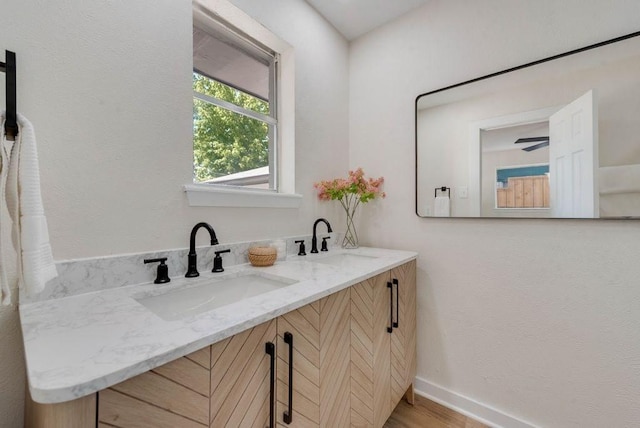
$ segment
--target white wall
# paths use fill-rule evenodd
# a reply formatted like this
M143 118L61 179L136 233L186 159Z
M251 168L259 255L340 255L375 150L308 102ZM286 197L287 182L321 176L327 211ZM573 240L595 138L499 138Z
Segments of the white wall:
M296 0L270 1L268 8L254 2L238 2L296 49L296 191L305 196L300 210L274 209L189 208L181 186L192 180L191 1L143 0L132 2L87 2L79 0L39 1L7 0L0 7L0 48L16 51L18 67L18 107L35 125L38 140L43 194L55 260L183 247L187 247L190 228L200 220L213 224L221 243L311 232L312 222L318 215L326 216L338 229L342 220L335 205L317 203L312 182L346 173L348 165L348 43L307 4ZM0 306L0 427L21 427L24 369L17 311Z
M418 94L640 29L640 3L635 0L539 0L486 0L481 2L436 0L398 20L351 43L350 60L350 166L362 166L371 176L385 175L386 201L374 207L365 206L361 229L369 245L418 250L418 377L536 425L554 427L636 426L640 416L640 272L639 255L640 223L621 221L420 219L414 215L414 100Z

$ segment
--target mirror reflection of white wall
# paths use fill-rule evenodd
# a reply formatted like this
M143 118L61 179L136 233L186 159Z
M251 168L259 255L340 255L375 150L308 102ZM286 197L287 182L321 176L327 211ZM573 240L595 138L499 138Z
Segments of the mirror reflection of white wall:
M430 216L433 211L433 188L443 186L451 187L451 213L452 217L502 216L546 217L550 214L539 211L495 211L482 195L488 191L484 179L476 179L485 168L480 162L482 147L471 145L472 132L481 132L477 125L492 119L542 111L556 112L591 90L597 94L598 119L596 124L599 153L596 164L601 168L593 172L597 183L598 176L604 177L595 191L595 207L600 206L592 216L574 214L552 214L557 217L640 217L640 184L623 184L634 176L625 170L607 167L640 165L640 121L636 120L640 108L640 39L636 37L628 40L511 73L420 98L417 103L417 213L422 216ZM521 78L510 75L521 72Z

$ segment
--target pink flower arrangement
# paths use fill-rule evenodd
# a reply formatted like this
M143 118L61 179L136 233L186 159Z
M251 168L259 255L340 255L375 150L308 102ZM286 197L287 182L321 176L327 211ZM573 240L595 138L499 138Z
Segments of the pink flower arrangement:
M315 183L314 186L318 192L318 196L320 200L340 200L345 209L355 203L354 209L360 203L366 203L378 196L383 198L387 195L381 189L384 179L382 176L377 179L366 179L362 168L359 168L354 171L349 171L349 177L345 179L343 178L338 178L331 180L325 180Z
M347 179L341 178L316 182L314 185L318 192L318 196L320 200L339 200L346 212L347 218L347 229L342 244L343 248L358 248L359 244L356 230L354 222L354 216L357 208L360 203L366 203L378 197L384 198L386 194L380 190L385 179L382 176L377 179L365 179L362 167L354 171L349 171L349 175Z

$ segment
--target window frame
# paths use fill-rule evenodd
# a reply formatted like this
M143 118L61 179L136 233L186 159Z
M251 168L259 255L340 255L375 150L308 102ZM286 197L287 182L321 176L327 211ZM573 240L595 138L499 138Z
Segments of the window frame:
M239 33L231 27L221 22L212 22L204 23L198 20L194 20L193 26L210 37L224 39L238 51L249 57L268 63L268 99L264 99L241 88L212 76L194 67L193 71L198 75L242 92L250 96L266 101L269 106L269 114L267 115L245 108L231 102L211 96L207 94L193 90L194 99L201 101L266 124L268 128L268 165L269 169L268 188L259 190L277 191L277 165L278 161L277 148L277 130L278 126L277 111L277 67L279 55L274 51L263 46L258 42L243 34ZM244 187L241 185L225 184L226 186ZM200 182L204 184L215 184L217 183Z
M273 146L268 155L276 157L275 165L270 175L274 181L274 189L264 189L246 188L239 186L192 183L184 185L190 206L202 206L298 208L303 197L295 192L295 61L293 47L281 39L227 0L193 0L193 25L200 28L221 25L257 43L258 46L275 53L276 60L270 84L275 85L273 113L277 119L278 127L270 141Z

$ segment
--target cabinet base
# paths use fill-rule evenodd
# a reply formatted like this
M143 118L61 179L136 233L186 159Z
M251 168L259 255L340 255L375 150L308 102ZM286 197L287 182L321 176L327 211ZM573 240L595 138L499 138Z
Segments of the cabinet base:
M411 383L408 388L403 397L410 405L414 405L415 403L415 398L414 387L413 383Z

